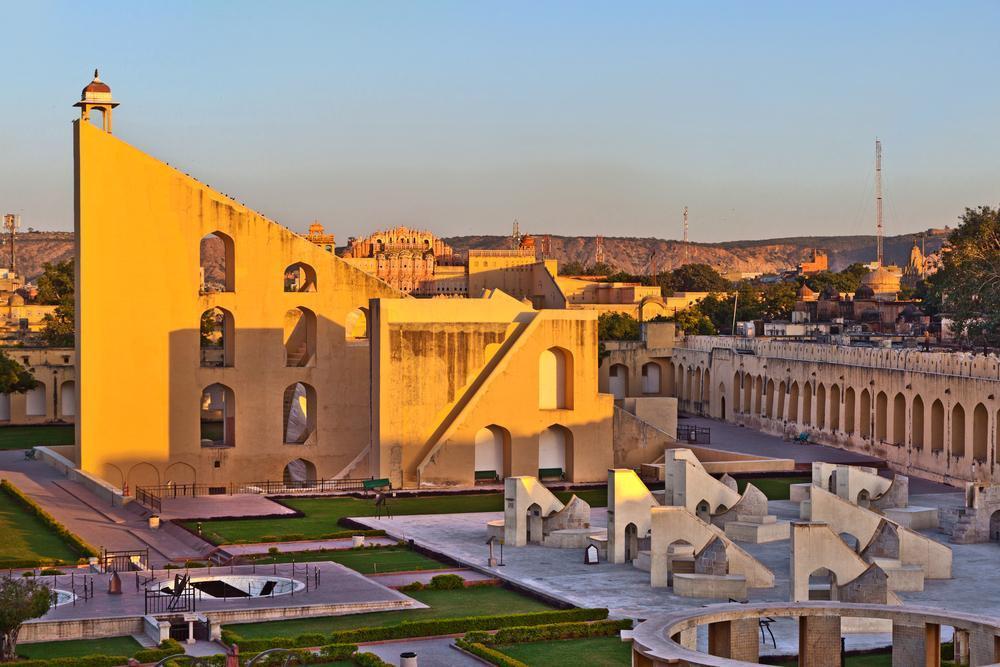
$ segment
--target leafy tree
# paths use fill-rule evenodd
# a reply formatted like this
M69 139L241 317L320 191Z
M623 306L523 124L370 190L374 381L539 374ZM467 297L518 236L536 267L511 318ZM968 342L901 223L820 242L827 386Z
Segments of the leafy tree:
M35 388L38 384L33 375L18 362L7 355L5 351L0 350L0 393L23 393Z
M38 288L37 303L47 305L72 305L74 301L75 290L74 261L71 259L54 264L47 262L43 264L43 273L38 280Z
M578 261L572 261L562 264L559 268L559 273L562 275L583 275L586 269L582 263Z
M694 263L684 265L672 271L671 281L671 289L675 291L695 291L716 292L731 289L731 284L709 265Z
M600 314L598 320L598 334L599 340L639 340L641 336L640 325L636 319L627 314L612 312Z
M955 331L978 345L1000 345L1000 209L983 206L976 209L967 208L958 227L949 234L947 252L943 253L942 269L928 279L931 305L940 307L951 315Z
M658 316L651 321L672 321L676 323L678 329L686 334L697 335L715 335L719 332L712 321L695 305L676 313L675 315L668 317Z
M47 586L38 583L32 578L9 578L0 580L0 661L13 661L17 659L16 648L18 635L23 623L31 619L40 617L48 611L51 605L50 590Z
M781 320L790 319L797 297L797 290L795 282L781 282L764 285L761 290L759 300L759 319L768 320Z
M822 292L827 286L832 286L840 293L852 293L857 291L863 277L870 270L860 263L854 263L839 272L824 271L813 275L805 279L805 284L811 289L817 292Z
M74 345L75 325L75 281L73 260L68 260L55 264L47 263L43 264L44 273L38 278L38 303L58 306L54 313L45 315L43 319L43 327L40 333L41 339L46 345L56 347L69 347Z

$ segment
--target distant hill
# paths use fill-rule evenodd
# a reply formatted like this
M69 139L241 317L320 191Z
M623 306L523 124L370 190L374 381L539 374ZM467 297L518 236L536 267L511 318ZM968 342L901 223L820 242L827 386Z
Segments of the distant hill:
M813 249L825 250L829 256L832 270L840 270L855 262L869 262L875 259L876 237L868 236L793 237L776 239L733 241L718 243L689 243L685 254L684 243L673 240L627 237L603 237L605 261L618 269L635 274L647 274L651 267L651 257L655 258L657 270L670 270L688 262L707 263L720 271L774 272L793 267L810 257ZM576 261L586 265L593 264L596 244L595 237L550 236L550 256L562 263ZM444 238L462 256L470 249L497 249L507 247L509 237L493 236L459 236ZM883 240L886 261L906 265L913 242L921 243L921 233L887 237ZM947 236L947 230L927 230L924 243L927 254L938 251Z
M774 239L732 241L712 244L692 243L687 246L687 262L707 263L721 271L755 271L772 272L793 267L809 257L814 248L828 251L832 269L839 270L854 262L873 261L875 253L875 236L804 236ZM650 271L650 258L654 253L657 270L670 270L685 262L685 248L679 241L650 238L604 237L606 263L629 273L644 274ZM73 257L74 234L70 232L27 232L16 235L15 246L19 271L29 280L34 280L42 273L43 262L57 262ZM551 256L561 263L576 261L588 266L594 262L595 237L551 236ZM457 236L443 239L462 256L470 249L498 249L507 247L508 238L499 236ZM902 265L908 261L909 253L915 239L920 242L921 233L885 237L884 246L887 260ZM926 231L925 247L927 254L939 250L948 232L940 229ZM9 238L3 234L0 246L0 267L9 266ZM212 248L209 252L211 263L220 249Z

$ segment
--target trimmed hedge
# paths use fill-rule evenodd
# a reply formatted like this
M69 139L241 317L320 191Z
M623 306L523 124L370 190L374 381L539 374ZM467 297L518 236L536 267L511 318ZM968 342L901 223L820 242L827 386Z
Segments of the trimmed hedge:
M457 647L474 655L494 665L501 667L529 667L527 664L494 649L488 647L481 643L468 641L460 639L454 643Z
M141 663L154 663L172 655L185 653L184 647L176 640L169 638L161 642L157 648L153 649L146 649L136 652L132 657Z
M237 643L243 649L249 651L262 651L273 647L292 648L317 646L327 643L357 643L464 633L477 630L498 630L502 628L552 624L580 621L595 621L607 619L608 609L576 609L535 612L518 614L432 619L421 621L407 621L399 624L379 627L366 627L332 632L328 635L309 633L293 637L279 637L259 639L245 639L232 631L223 628L222 639L225 644Z
M362 667L395 667L390 663L385 661L375 654L368 652L364 652L360 653L355 653L352 657L354 663Z
M534 626L524 626L503 628L492 634L481 631L468 632L463 639L468 642L484 644L489 646L520 643L608 636L614 636L622 630L632 629L632 620L608 620L592 622L573 622Z
M98 555L97 550L66 528L34 501L6 480L0 480L0 490L15 502L37 518L51 530L57 534L77 555L84 558ZM41 564L42 561L34 561L26 563L10 561L0 562L0 567L10 568L15 567L31 567ZM52 561L58 563L62 561Z
M466 587L467 583L461 576L454 574L443 574L433 576L428 584L426 585L419 581L415 581L401 587L398 590L405 592L422 590L426 589L437 590L454 590ZM491 585L495 585L494 582L482 582ZM480 582L467 582L474 584Z
M23 660L19 660L14 663L9 663L18 667L114 667L127 664L129 658L125 656L93 655L89 656L53 658L49 659Z
M311 536L300 533L285 533L273 535L262 535L255 539L239 539L225 544L251 544L277 542L312 541L327 539L342 539L360 535L368 537L383 536L387 535L384 530L358 530L345 529L337 531ZM210 526L203 525L202 539L207 539L214 544L222 544L222 542L216 542ZM261 517L235 517L231 519L245 518L256 519ZM292 515L280 515L280 518L287 518ZM206 519L203 524L212 521L212 519ZM189 525L192 521L185 521Z

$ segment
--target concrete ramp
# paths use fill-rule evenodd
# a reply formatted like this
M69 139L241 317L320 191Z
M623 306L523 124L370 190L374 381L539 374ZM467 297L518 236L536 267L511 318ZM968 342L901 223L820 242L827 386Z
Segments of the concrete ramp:
M871 551L872 539L887 533L881 525L883 521L893 525L898 542L898 558L902 564L923 566L926 579L946 579L952 576L952 552L949 547L909 529L880 514L853 504L815 485L811 490L811 519L827 523L835 534L847 533L857 538L864 550Z
M770 588L774 586L774 573L754 557L730 540L721 529L703 521L684 507L672 506L670 507L656 507L650 510L651 518L651 565L650 582L652 587L666 587L668 582L667 550L671 544L680 541L690 544L698 554L712 539L719 539L725 547L729 568L729 574L745 576L749 588Z

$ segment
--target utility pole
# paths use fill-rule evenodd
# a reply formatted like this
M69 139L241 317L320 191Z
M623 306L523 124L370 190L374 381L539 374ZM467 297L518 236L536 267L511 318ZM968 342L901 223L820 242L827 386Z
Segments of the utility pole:
M11 273L16 273L15 236L16 232L20 225L20 216L15 214L4 214L4 228L10 235L10 267Z
M881 163L882 157L880 140L876 138L875 159L875 181L876 215L877 241L877 263L879 267L883 266L883 201L881 175Z

